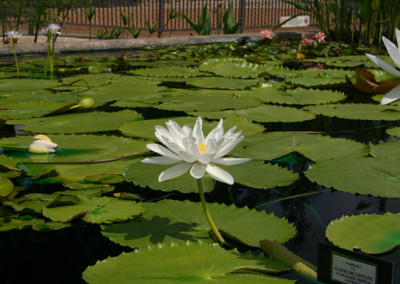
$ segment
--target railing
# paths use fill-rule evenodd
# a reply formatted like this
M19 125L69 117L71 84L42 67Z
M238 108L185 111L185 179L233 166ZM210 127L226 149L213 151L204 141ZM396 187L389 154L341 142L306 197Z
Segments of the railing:
M90 23L86 15L87 7L87 0L77 0L74 7L69 10L65 17L63 28L63 32L69 35L84 36L88 36L88 29L89 25L96 31L104 29L121 28L125 27L121 18L121 13L130 18L131 24L130 25L138 29L141 28L147 35L150 27L156 27L159 36L166 32L167 34L193 31L191 27L183 17L177 17L173 19L169 19L171 13L184 14L197 24L200 13L206 4L208 13L211 17L211 29L215 32L222 32L222 17L230 2L232 2L236 21L240 21L240 32L249 31L257 29L273 27L281 23L281 16L292 16L299 13L294 7L279 0L163 0L92 0L92 4L94 8L94 14ZM27 2L28 9L33 9L36 3L41 2L47 2L50 7L50 14L57 14L56 4L50 0L18 0ZM2 19L0 14L0 21L7 21L7 23L14 23L18 20L14 17L5 17L8 13L13 13L9 11L2 15L6 19ZM32 26L34 23L31 19L29 31L33 32ZM28 24L30 22L24 18L24 23ZM311 25L316 23L311 17ZM63 12L59 16L64 17ZM300 0L291 0L295 2Z

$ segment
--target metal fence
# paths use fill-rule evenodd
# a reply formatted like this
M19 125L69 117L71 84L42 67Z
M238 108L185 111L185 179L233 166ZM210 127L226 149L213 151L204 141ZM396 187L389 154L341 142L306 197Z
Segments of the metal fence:
M207 7L207 12L211 19L211 28L214 33L221 32L222 26L222 17L231 1L236 21L240 23L240 33L257 29L274 27L280 23L283 16L289 17L301 13L293 7L279 0L93 0L88 4L88 0L63 0L59 2L73 2L74 6L67 11L58 12L56 0L7 0L12 2L23 1L27 3L27 13L33 16L36 3L45 3L49 6L47 17L44 22L54 21L54 15L58 14L58 18L64 18L63 29L64 34L79 36L88 36L89 25L93 28L95 33L101 30L108 30L116 28L125 29L129 27L143 30L143 35L148 34L153 28L159 36L165 34L194 33L192 28L182 16L173 18L172 15L176 14L185 15L197 24L204 5ZM0 16L0 20L9 24L16 24L16 12L8 8ZM22 15L22 19L26 27L32 34L34 21ZM91 21L86 17L90 6L95 10ZM124 25L121 16L125 16L129 23ZM311 18L311 24L316 24L315 20ZM296 3L301 0L291 0Z

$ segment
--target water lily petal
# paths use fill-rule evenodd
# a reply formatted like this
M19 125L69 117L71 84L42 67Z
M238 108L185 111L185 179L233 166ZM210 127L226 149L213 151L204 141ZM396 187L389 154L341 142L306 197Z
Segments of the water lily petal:
M202 164L198 163L195 163L191 169L190 172L191 176L197 179L199 179L204 175L206 171L207 165Z
M400 85L397 86L384 96L381 102L382 105L385 105L390 103L400 98Z
M383 41L388 52L390 56L396 65L400 68L400 52L397 46L392 42L385 37L383 35Z
M220 165L236 165L251 161L253 159L243 158L221 158L213 160L213 163Z
M197 140L198 144L204 144L204 137L202 129L202 121L200 117L198 117L194 126L193 130L193 134L194 136Z
M395 30L398 46L398 47L400 51L400 31L397 27Z
M229 140L227 142L224 146L219 149L214 158L215 159L221 158L222 157L227 154L242 141L244 137L242 136L235 139Z
M175 164L179 162L180 162L180 160L172 159L168 157L158 156L156 157L154 157L146 158L141 161L142 163L146 163L162 165L170 165Z
M159 176L158 181L161 182L172 179L178 177L182 175L187 171L188 171L192 164L184 162L182 162L178 164L169 168L161 173Z
M30 146L29 144L28 151L30 153L46 153L55 152L55 150L54 149L50 149L43 145L39 144L31 144Z
M54 149L58 148L58 145L55 143L49 141L43 140L34 140L31 145L41 145L49 149Z
M147 148L163 156L173 159L177 160L181 160L181 158L177 155L165 147L161 145L155 143L151 143L146 145Z
M230 174L224 170L212 164L207 164L206 171L211 177L218 181L232 185L234 182L234 180L231 174Z
M400 77L400 72L391 65L385 61L380 59L379 58L375 56L370 54L366 54L372 61L385 71L392 75L399 77Z

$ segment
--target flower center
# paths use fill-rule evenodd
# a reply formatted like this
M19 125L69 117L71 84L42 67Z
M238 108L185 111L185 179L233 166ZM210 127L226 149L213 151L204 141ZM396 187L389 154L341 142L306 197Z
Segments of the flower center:
M201 155L203 155L206 147L206 144L199 144L199 148Z

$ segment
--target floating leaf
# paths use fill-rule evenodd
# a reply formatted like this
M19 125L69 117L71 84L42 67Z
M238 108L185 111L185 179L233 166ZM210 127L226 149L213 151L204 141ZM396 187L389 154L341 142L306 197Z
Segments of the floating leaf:
M121 244L127 246L143 248L150 244L177 242L196 242L200 240L209 242L211 239L209 233L210 228L204 214L201 203L186 201L163 200L156 203L145 203L146 213L142 218L128 223L115 224L102 226L102 234L108 237L113 241ZM295 235L296 231L292 224L289 224L286 219L279 218L271 214L267 214L262 211L250 210L246 208L238 208L233 205L230 206L214 203L208 204L209 210L218 229L223 231L234 237L239 241L248 245L256 247L261 239L265 238L283 243L287 241Z
M202 71L213 73L219 76L227 77L232 78L240 78L244 79L251 78L257 78L259 74L265 71L265 67L257 64L248 62L244 59L240 58L213 58L205 61L200 65L199 69Z
M388 129L387 132L390 136L391 135L395 136L400 137L400 127L395 127L390 129Z
M383 106L384 105L360 104L339 104L337 105L329 105L311 106L307 108L313 113L317 115L322 115L332 117L337 117L346 119L369 120L387 120L389 121L400 120L400 106L387 105Z
M183 78L202 76L207 76L207 74L202 72L197 69L185 67L177 66L160 66L160 67L132 70L128 72L131 75L135 75L149 77L185 77Z
M20 79L18 80L0 80L0 92L11 91L33 90L44 89L55 87L58 83L59 82L55 80L33 79Z
M47 113L51 112L64 106L64 103L56 102L32 102L28 101L23 103L9 104L6 110L0 110L0 119L19 119L26 118L39 117Z
M200 77L187 79L184 81L189 85L202 88L209 89L221 89L238 90L243 89L254 86L258 84L258 80L235 79L230 78L214 77Z
M400 214L393 214L388 212L382 215L374 215L343 216L342 218L332 221L327 228L326 235L329 240L336 245L351 251L356 246L361 248L362 252L370 254L376 254L385 253L400 245Z
M313 134L291 133L269 133L251 137L245 137L244 139L231 153L240 157L244 157L270 161L296 151L314 162L342 157L360 157L368 155L369 149L366 145L353 141L340 138L333 138L326 136Z
M268 105L262 105L260 106L246 109L238 110L231 110L215 112L188 112L188 114L199 116L211 119L215 119L228 117L230 115L235 115L240 117L244 117L249 120L260 122L296 122L310 120L316 118L312 113L305 111L287 107Z
M305 172L306 176L312 181L329 188L333 188L337 190L342 191L367 195L368 194L381 197L400 198L400 170L398 166L399 160L397 159L392 160L388 159L368 158L350 158L348 159L338 159L322 161L312 166L309 170Z
M88 197L78 195L79 204L74 205L64 206L60 206L52 208L43 208L43 215L54 221L66 222L75 216L83 213L84 215L83 220L90 223L105 223L122 222L127 220L136 218L144 212L143 206L139 203L127 200L122 200L108 197L94 198L86 198Z
M285 266L269 258L262 258L258 256L251 255L251 253L240 254L235 251L227 251L217 245L201 244L192 244L182 245L172 244L155 247L151 247L145 250L138 250L132 253L124 253L117 257L107 259L97 263L93 266L88 267L83 273L84 280L91 283L105 283L110 284L123 282L128 283L134 282L149 283L181 283L194 282L205 283L209 281L211 283L258 283L284 284L294 283L294 281L276 278L270 276L250 273L230 273L237 268L250 267L263 269L267 268L271 268L276 271L285 269Z
M400 156L400 151L399 147L400 145L400 141L396 140L394 140L384 143L380 143L376 145L371 144L370 146L371 150L370 154L375 157L380 158L398 159Z
M5 197L7 196L13 191L14 185L8 178L1 176L0 177L0 197Z
M46 221L43 219L39 219L25 220L21 219L13 218L6 220L4 219L6 218L0 218L0 231L7 231L15 229L21 230L23 229L30 228L30 226L33 230L40 231L58 230L70 227L70 224L62 223L58 222Z
M82 133L99 132L112 130L116 130L123 122L142 119L142 116L136 112L131 110L125 110L118 112L97 112L81 113L67 114L55 116L38 118L26 120L11 120L7 121L7 124L28 124L21 129L28 131L43 133Z

